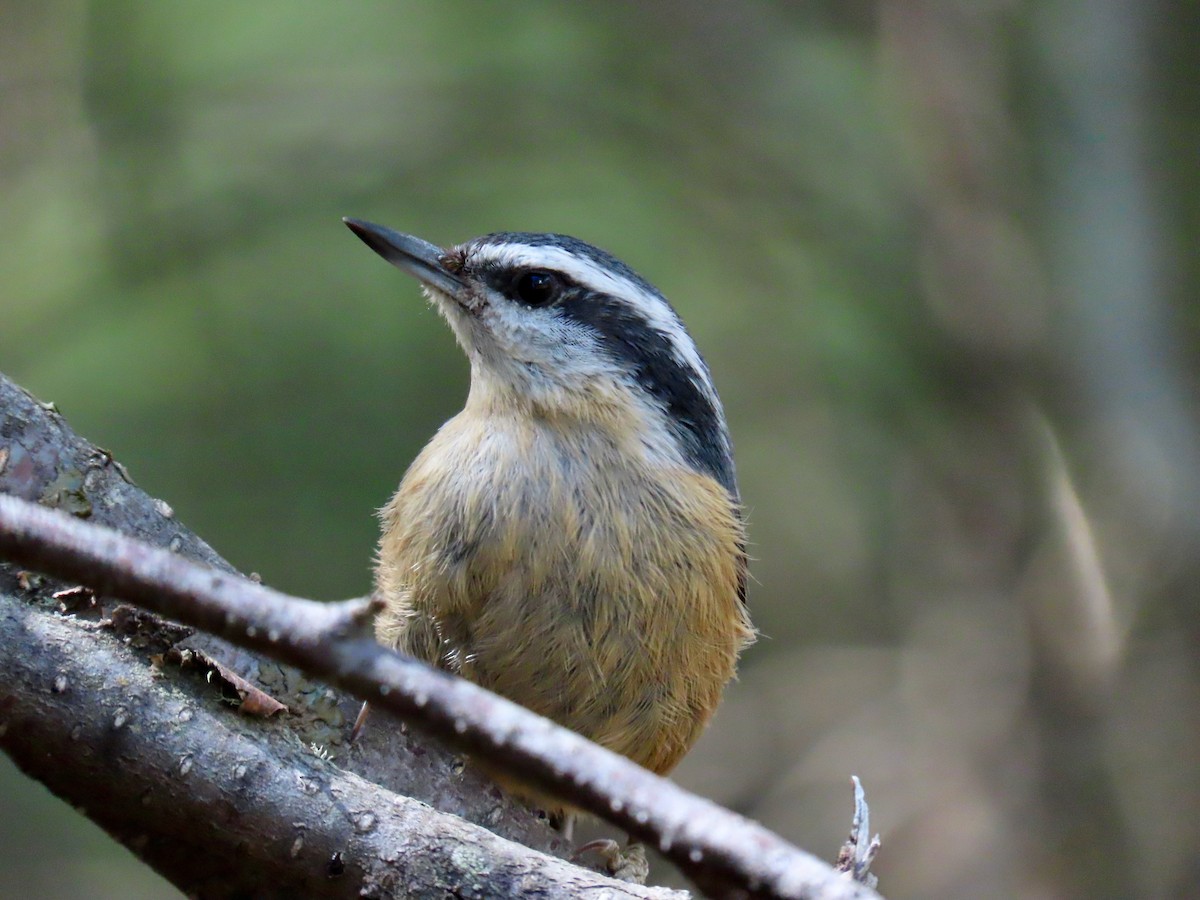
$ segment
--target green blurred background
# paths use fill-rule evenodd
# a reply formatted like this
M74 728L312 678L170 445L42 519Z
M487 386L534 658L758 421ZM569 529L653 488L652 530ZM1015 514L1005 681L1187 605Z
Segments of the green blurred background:
M850 822L850 773L863 777L884 847L878 868L889 898L1200 897L1200 562L1197 283L1200 279L1200 4L1106 0L745 3L134 3L0 2L0 368L61 411L237 566L289 592L329 599L365 593L375 532L372 510L386 500L412 456L465 396L468 370L448 331L407 278L384 264L341 226L341 215L363 216L447 245L494 229L573 232L626 260L672 297L709 360L731 419L756 560L750 604L764 636L679 779L831 859ZM49 897L173 897L173 889L3 759L0 763L0 895Z

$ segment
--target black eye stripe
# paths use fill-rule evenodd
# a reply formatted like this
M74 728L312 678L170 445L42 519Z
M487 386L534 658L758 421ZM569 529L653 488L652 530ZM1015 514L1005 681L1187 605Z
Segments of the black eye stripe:
M677 359L671 338L654 328L625 303L602 293L579 289L567 292L557 308L565 317L588 327L598 334L608 353L630 365L633 375L643 388L662 405L688 459L697 469L708 473L737 497L736 479L723 417L696 379L699 374Z
M493 264L485 264L477 268L471 267L463 270L467 277L480 280L498 293L526 307L537 308L553 305L577 287L571 279L562 273L551 269L501 266Z

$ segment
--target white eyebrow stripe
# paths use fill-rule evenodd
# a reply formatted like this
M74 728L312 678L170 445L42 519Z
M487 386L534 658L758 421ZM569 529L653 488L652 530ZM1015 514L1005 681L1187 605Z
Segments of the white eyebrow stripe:
M677 314L661 295L597 263L555 246L505 243L487 244L473 248L470 260L471 265L492 264L507 268L543 268L559 272L576 282L620 300L640 314L650 326L661 332L668 338L677 361L692 373L697 384L723 419L722 408L707 367Z

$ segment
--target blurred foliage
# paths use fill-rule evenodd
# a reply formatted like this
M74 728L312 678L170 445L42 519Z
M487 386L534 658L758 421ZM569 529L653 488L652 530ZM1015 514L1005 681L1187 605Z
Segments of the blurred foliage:
M411 282L366 251L338 222L342 214L369 218L447 244L496 229L576 233L627 260L672 297L710 361L731 418L756 558L751 604L764 637L680 779L831 858L850 820L850 773L863 777L885 845L878 869L889 898L1196 896L1200 790L1198 346L1200 19L1194 3L929 1L775 3L142 3L0 3L1 309L0 368L62 411L236 565L291 593L330 598L366 592L379 507L410 458L464 398L468 370L450 335ZM5 763L0 773L0 895L173 896L173 891Z

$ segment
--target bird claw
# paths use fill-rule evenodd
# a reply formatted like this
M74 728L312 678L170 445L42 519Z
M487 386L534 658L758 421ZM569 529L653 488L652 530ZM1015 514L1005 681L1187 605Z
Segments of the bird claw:
M597 839L581 845L572 855L571 860L577 862L585 853L595 853L600 857L603 863L602 871L615 879L629 883L644 885L649 875L649 863L647 858L645 845L641 842L631 840L624 849L617 841L610 839Z

